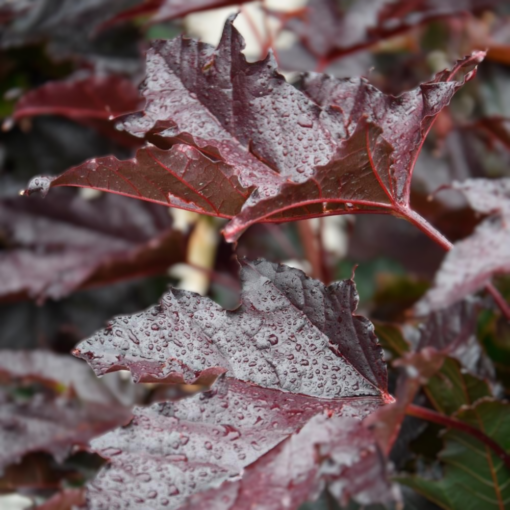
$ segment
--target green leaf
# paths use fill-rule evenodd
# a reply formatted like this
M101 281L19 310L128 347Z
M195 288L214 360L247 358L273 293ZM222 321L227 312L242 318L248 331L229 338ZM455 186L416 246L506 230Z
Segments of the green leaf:
M504 510L510 508L510 471L490 449L479 441L466 433L452 429L444 434L445 447L438 457L444 464L444 474L441 480L433 480L408 476L398 477L397 481L417 491L446 510ZM479 429L496 442L506 451L510 451L510 404L490 399L483 399L474 406L462 409L455 417Z
M492 396L490 389L486 381L472 375L465 371L457 360L453 358L446 358L440 371L434 376L429 381L425 388L425 392L436 410L444 414L451 415L456 412L463 406L468 406L472 405L479 399Z

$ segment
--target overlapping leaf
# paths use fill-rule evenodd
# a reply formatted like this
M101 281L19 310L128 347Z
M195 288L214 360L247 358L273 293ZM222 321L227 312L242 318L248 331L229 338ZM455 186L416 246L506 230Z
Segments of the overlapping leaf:
M332 60L346 54L375 44L380 41L424 23L445 17L462 14L471 11L480 11L494 7L499 2L495 0L469 0L465 1L449 0L438 2L431 0L401 0L397 1L381 0L372 0L361 2L345 3L338 0L309 0L306 7L294 13L280 15L285 21L285 26L296 33L305 47L317 58Z
M238 381L216 385L211 394L203 394L177 402L136 409L133 423L92 441L92 448L111 461L89 486L87 492L87 509L94 510L119 506L127 508L136 505L152 510L170 508L219 508L240 509L265 504L275 508L286 507L293 508L302 502L317 497L323 484L329 482L340 498L357 497L367 501L391 500L391 489L385 475L385 467L371 435L358 420L379 405L375 397L327 400L263 388ZM357 477L358 472L369 467L367 476Z
M222 374L269 388L275 388L318 397L336 398L371 395L386 398L386 371L372 325L364 318L354 314L358 299L353 280L344 280L327 287L298 270L260 260L255 262L242 262L241 277L243 282L242 305L235 311L226 311L209 299L189 292L172 289L163 297L159 305L134 316L116 318L102 331L78 345L75 354L88 361L98 375L124 368L131 370L135 381L158 381L189 382Z
M85 58L103 67L125 73L140 71L137 60L138 52L136 42L131 38L123 38L122 29L99 34L100 25L111 19L117 14L140 3L143 0L82 0L78 2L63 0L43 0L38 2L23 3L22 8L11 9L9 15L0 18L0 47L5 48L22 46L42 41L47 42L50 53L59 58ZM112 41L119 42L119 34L125 45L115 56L112 55L111 46Z
M490 449L469 435L457 430L450 430L444 435L445 447L439 456L445 465L444 476L438 480L431 480L418 477L400 477L399 481L421 493L446 510L473 510L482 508L489 510L505 510L510 502L510 471ZM502 446L505 451L510 451L510 409L508 403L487 399L483 399L472 407L463 408L455 417L482 431Z
M67 117L92 127L123 144L136 145L137 140L126 133L117 131L114 126L114 118L137 110L143 105L138 92L132 81L119 75L99 76L92 75L84 78L75 78L64 81L50 82L30 91L21 98L16 105L13 116L14 120L41 115L59 115Z
M48 386L58 392L68 391L73 392L82 400L106 404L116 404L116 399L94 375L87 365L66 355L58 355L44 350L18 351L2 349L0 359L0 379L15 380L25 384L38 383Z
M73 194L63 194L53 203L36 200L5 199L0 204L0 231L7 249L0 250L0 277L2 284L0 299L28 296L42 301L47 298L59 299L80 288L98 285L143 275L163 273L171 264L185 260L184 239L180 232L173 230L171 218L164 209L108 195L92 201L86 201Z
M137 410L133 423L94 442L93 447L112 462L88 489L88 508L93 509L125 504L131 499L152 509L185 507L190 496L197 509L223 503L228 508L241 508L249 504L293 505L317 496L326 482L341 500L353 496L366 502L391 499L391 489L385 477L385 468L370 433L359 421L389 399L386 388L386 373L372 325L365 318L354 315L358 299L354 284L350 279L327 287L298 270L260 260L242 263L242 305L232 312L223 310L209 299L189 292L172 290L164 296L158 306L135 316L115 318L106 329L80 344L74 353L89 362L98 375L123 368L130 369L136 381L211 382L211 376L224 375L209 394L201 395L173 404L164 404ZM271 477L275 490L269 493L258 489ZM357 477L368 468L372 476ZM119 490L127 484L133 492ZM230 482L214 491L225 480Z
M510 179L491 180L479 179L473 179L458 183L453 183L452 188L461 191L466 197L472 208L481 213L491 216L482 222L471 236L455 244L451 251L447 254L435 278L434 285L417 305L417 313L426 313L431 310L438 310L464 298L468 295L481 289L495 274L506 273L510 272Z
M475 75L472 70L460 81L452 81L457 72L473 69L483 58L483 52L477 52L461 61L452 70L440 73L431 81L396 98L382 93L362 79L340 80L325 75L311 74L304 79L301 90L294 89L276 70L276 64L271 54L262 62L248 63L241 51L244 43L230 18L227 22L218 49L185 37L154 44L148 55L147 77L143 90L146 101L145 111L127 118L123 126L131 134L149 139L154 144L139 150L135 159L123 162L111 157L91 160L53 179L39 178L30 183L27 194L59 186L82 186L118 193L215 216L235 218L224 230L228 239L235 240L245 228L258 221L281 221L332 214L381 212L414 219L409 207L409 189L413 166L425 137L437 114L448 104L456 90Z
M33 369L27 366L26 354L10 352L8 356L11 368L3 366L1 372L0 403L0 470L13 463L19 462L26 453L41 451L49 452L59 460L63 460L75 444L86 447L90 439L122 424L129 420L130 412L112 400L99 402L92 391L92 401L83 400L72 391L72 386L67 391L64 384L59 384L57 371L51 381L45 373L36 378L32 373ZM52 364L61 368L60 359ZM32 382L43 382L42 386L30 384ZM35 355L35 361L40 362L42 357Z

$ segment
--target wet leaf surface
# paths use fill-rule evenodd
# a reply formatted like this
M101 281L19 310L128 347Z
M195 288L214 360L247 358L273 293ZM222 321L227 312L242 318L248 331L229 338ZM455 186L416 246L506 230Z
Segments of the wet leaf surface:
M415 161L430 126L458 89L475 75L474 67L483 59L483 52L477 52L457 63L452 70L438 73L434 79L397 98L385 95L361 79L339 80L326 75L311 74L304 78L301 90L294 88L277 72L275 59L270 55L263 61L249 64L242 53L244 42L229 18L218 49L185 37L154 44L147 58L147 76L143 90L146 101L145 111L125 119L124 129L133 135L147 138L159 147L150 145L140 150L134 160L124 161L109 157L89 161L53 179L42 177L32 180L26 193L43 192L57 186L81 186L113 192L215 216L235 218L225 229L226 238L233 241L250 225L259 221L285 221L332 214L379 212L413 218L409 206L410 180ZM459 81L453 81L458 71L470 71Z
M211 300L192 293L173 289L163 297L159 305L137 315L115 318L107 328L81 343L75 351L76 355L86 360L98 375L125 368L130 370L135 381L193 382L210 380L221 374L260 385L313 396L333 398L371 395L386 398L386 369L381 357L381 351L369 320L354 314L358 299L353 280L340 281L328 287L306 276L299 270L259 260L254 262L243 261L241 275L243 289L240 307L233 311L223 310Z
M111 461L87 488L87 509L101 510L119 505L123 508L134 508L143 504L149 509L179 508L248 508L254 505L285 506L294 507L301 502L317 497L326 481L339 498L354 495L362 500L391 499L391 488L372 436L359 420L380 404L377 398L367 397L327 400L262 388L235 380L225 380L216 385L211 392L177 402L136 409L132 423L93 441L92 448ZM369 467L366 476L356 476ZM224 480L225 484L216 489Z

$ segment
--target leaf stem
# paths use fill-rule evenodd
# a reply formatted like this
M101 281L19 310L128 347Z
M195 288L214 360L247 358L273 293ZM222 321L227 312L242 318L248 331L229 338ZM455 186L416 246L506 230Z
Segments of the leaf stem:
M453 248L453 244L447 239L424 218L414 211L408 208L403 208L399 210L401 215L427 235L431 239L446 250L448 251ZM490 282L485 285L485 288L492 297L499 308L507 320L510 320L510 307L504 298L494 285Z
M510 455L497 443L480 430L470 425L455 418L444 415L432 410L418 406L413 404L409 404L406 409L406 414L418 418L464 432L475 438L484 444L494 452L503 462L508 469L510 469Z

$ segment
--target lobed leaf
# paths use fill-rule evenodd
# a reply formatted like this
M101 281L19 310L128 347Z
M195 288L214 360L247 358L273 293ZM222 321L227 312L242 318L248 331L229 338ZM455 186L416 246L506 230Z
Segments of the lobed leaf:
M410 181L414 164L430 126L458 89L475 75L473 69L483 58L484 52L476 52L457 63L453 70L440 73L431 81L398 97L385 95L362 79L341 80L325 75L312 74L305 77L299 91L278 74L272 55L257 63L248 63L242 52L244 42L229 18L218 48L184 37L154 43L147 57L147 76L143 88L146 104L144 112L127 117L123 128L133 135L145 138L152 143L138 151L134 159L122 162L110 156L89 161L53 179L39 177L30 183L26 194L61 186L81 186L113 192L206 214L234 219L225 229L226 238L233 241L251 224L262 221L285 221L333 214L381 212L414 219L409 207ZM452 81L457 72L470 70L462 80Z
M211 300L190 292L171 289L162 299L159 305L137 315L115 318L107 328L77 346L74 354L87 361L99 376L113 370L130 369L135 381L204 382L221 374L262 386L318 397L335 398L373 395L387 399L386 371L372 325L364 318L354 314L358 300L353 280L345 280L326 287L320 282L307 277L299 270L259 260L254 262L241 261L242 298L240 307L233 311L223 310Z
M88 510L100 510L113 507L134 508L141 505L150 510L169 508L253 508L256 504L273 508L295 507L303 501L317 497L323 485L327 482L339 498L358 497L363 501L392 500L391 486L387 481L385 468L369 431L362 426L360 419L380 404L377 398L365 397L328 400L263 388L235 380L226 380L215 386L211 392L173 403L158 404L148 408L137 408L132 423L93 441L92 446L99 454L109 459L109 463L88 487L86 495Z

